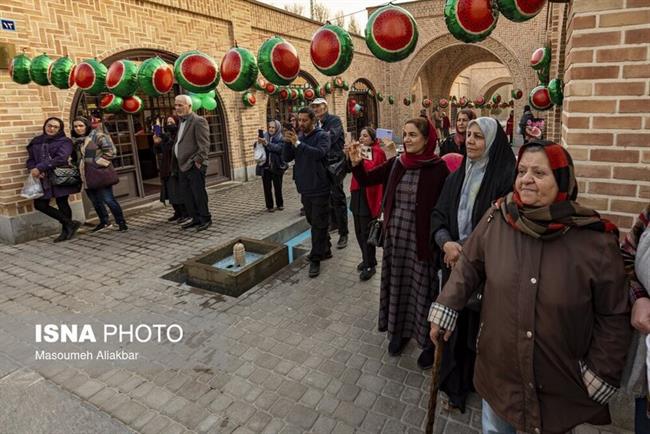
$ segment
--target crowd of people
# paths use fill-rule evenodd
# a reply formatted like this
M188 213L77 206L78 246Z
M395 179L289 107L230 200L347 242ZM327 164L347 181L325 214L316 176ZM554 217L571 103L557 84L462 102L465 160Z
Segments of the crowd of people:
M330 231L338 231L337 249L348 244L348 205L343 185L346 174L352 173L349 204L362 260L357 269L361 281L372 279L378 265L376 247L382 246L378 331L386 332L388 354L398 358L411 339L422 349L416 362L423 371L434 364L435 346L442 345L440 381L448 410L465 412L468 394L477 391L483 401L483 433L563 433L582 423L609 424L608 402L620 386L636 395L636 432L650 432L648 393L648 348L650 344L650 203L620 246L618 227L578 201L578 188L571 156L562 146L524 134L532 114L527 106L519 126L525 140L516 157L512 148L512 113L506 132L498 121L463 108L457 115L453 134L443 113L409 119L402 125L403 153L389 156L371 125L362 129L356 141L346 141L340 117L329 113L326 99L318 98L292 116L286 124L271 119L253 145L264 147L255 172L261 177L267 211L283 211L283 175L293 161L293 176L311 232L308 276L315 279L321 272L321 262L333 257ZM34 201L34 208L62 224L56 243L73 237L81 224L73 219L68 197L84 189L99 218L95 233L109 226L108 206L120 231L128 230L123 212L112 191L118 177L111 162L117 151L96 112L90 119L75 117L69 139L60 118L47 118L42 133L29 143L27 166L32 177L40 179L44 194ZM182 95L175 98L175 116L168 117L154 141L160 154L161 199L170 202L175 212L168 220L179 222L183 229L205 230L212 224L205 184L209 130L206 120L191 111L192 98ZM78 168L79 183L61 183L56 167Z

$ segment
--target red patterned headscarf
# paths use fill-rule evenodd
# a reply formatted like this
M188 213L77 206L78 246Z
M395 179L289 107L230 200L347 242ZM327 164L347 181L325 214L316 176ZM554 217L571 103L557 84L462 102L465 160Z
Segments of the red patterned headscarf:
M541 146L548 159L558 188L558 193L553 203L543 207L531 207L524 204L516 191L512 192L497 202L506 221L514 228L532 237L545 240L559 237L573 227L618 234L618 228L611 221L601 218L597 211L582 206L575 201L578 194L578 188L571 156L561 145L541 140L529 142L520 148L518 162L529 146Z
M405 152L400 157L400 163L407 169L418 169L427 163L435 161L441 158L434 152L437 144L437 135L435 127L431 122L431 120L427 118L428 126L428 137L426 138L427 142L423 153L416 155L407 152L405 146Z

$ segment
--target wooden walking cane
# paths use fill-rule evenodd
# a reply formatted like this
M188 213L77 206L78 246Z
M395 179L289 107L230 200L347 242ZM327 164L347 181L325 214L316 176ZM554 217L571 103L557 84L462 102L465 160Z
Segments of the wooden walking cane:
M435 419L438 390L440 385L440 369L444 346L444 341L441 335L436 345L434 361L432 369L430 395L427 418L426 430L426 434L433 434L433 430Z

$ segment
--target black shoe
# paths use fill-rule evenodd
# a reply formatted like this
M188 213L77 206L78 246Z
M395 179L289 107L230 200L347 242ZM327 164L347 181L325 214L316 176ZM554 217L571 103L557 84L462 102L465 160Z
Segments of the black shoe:
M67 227L66 230L66 238L64 239L68 240L72 239L81 225L82 224L78 221L73 220Z
M363 269L359 276L361 281L366 281L370 279L376 272L376 268L374 267L368 267Z
M333 256L331 250L329 250L324 254L322 259L325 260L331 259Z
M267 208L267 212L271 213L275 211L275 209L273 208Z
M181 229L186 230L190 228L196 227L200 225L201 225L201 223L193 220L189 222L181 225Z
M356 270L360 272L363 271L366 267L366 266L364 262L360 262L362 263L359 263L356 269L358 269Z
M320 273L320 262L317 262L313 261L315 262L310 262L309 271L309 278L313 278L317 277Z
M276 208L279 212L280 211L284 210L284 207L283 206L279 206Z
M401 353L408 343L409 338L402 338L398 336L393 336L389 343L388 349L389 355L393 356L397 356Z
M182 225L194 220L190 217L186 216L183 216L181 217L174 223Z
M92 233L97 232L102 230L108 227L110 225L107 223L100 223L94 227L91 231Z
M170 222L174 222L180 219L181 219L182 216L175 214L174 215L168 218L167 221Z
M199 232L207 229L212 225L212 221L211 220L197 226L196 228L196 232Z
M346 247L348 243L348 235L341 235L337 243L337 249L342 249Z
M67 226L63 224L60 235L52 241L55 243L61 242L66 240L67 238L68 233Z
M433 365L434 361L435 352L434 348L425 348L421 353L417 360L418 366L423 370L431 369Z
M128 229L128 227L124 221L123 223L119 223L119 226L118 231L123 232L127 231Z

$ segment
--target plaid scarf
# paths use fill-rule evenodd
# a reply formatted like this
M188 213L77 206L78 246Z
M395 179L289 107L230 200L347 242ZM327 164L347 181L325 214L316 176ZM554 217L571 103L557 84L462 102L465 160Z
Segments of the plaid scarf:
M576 201L578 190L572 159L568 152L560 145L545 141L532 141L521 147L518 158L519 162L527 147L534 145L541 146L547 156L558 187L558 193L553 203L543 207L531 207L523 204L519 195L516 191L511 193L497 201L497 205L500 209L506 221L514 228L532 237L543 240L547 240L559 237L573 227L577 227L601 232L614 233L618 238L618 228L611 222L602 218L595 210L581 206Z

